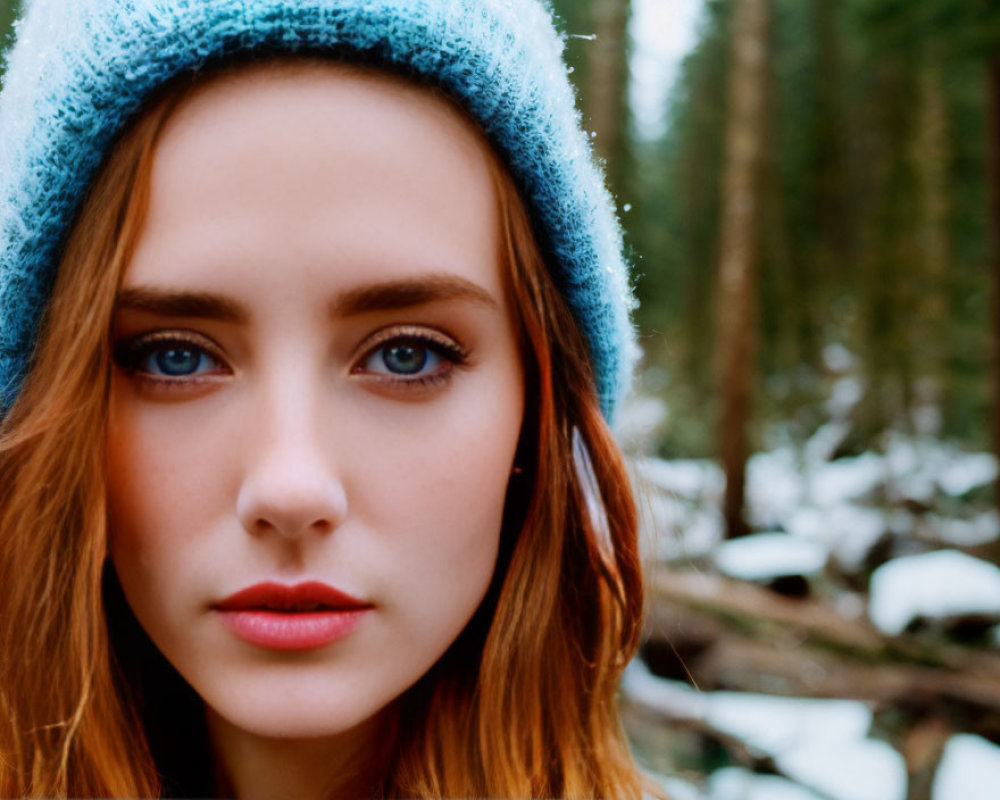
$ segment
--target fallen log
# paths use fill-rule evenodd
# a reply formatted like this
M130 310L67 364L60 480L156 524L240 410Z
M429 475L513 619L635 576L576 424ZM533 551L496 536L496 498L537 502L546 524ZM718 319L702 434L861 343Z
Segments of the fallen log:
M849 618L817 600L793 600L777 595L764 588L708 574L660 568L649 577L651 602L644 652L679 653L690 682L705 689L721 688L796 696L857 699L872 702L877 708L910 707L917 715L927 708L947 709L960 729L996 736L1000 731L1000 654L946 643L929 643L912 636L886 636L861 617Z

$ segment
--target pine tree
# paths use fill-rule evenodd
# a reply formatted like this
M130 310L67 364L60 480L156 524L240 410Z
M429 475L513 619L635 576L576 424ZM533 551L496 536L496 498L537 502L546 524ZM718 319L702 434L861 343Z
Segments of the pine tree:
M726 481L724 512L728 537L748 533L743 511L746 460L748 456L747 430L751 408L750 400L755 371L757 329L756 306L760 192L760 165L764 146L767 73L769 0L737 0L734 11L725 158L723 178L719 280L718 338L721 395L720 450Z

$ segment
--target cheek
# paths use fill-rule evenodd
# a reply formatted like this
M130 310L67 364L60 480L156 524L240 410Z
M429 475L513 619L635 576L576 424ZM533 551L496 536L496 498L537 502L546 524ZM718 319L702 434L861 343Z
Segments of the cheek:
M112 533L128 530L137 535L169 525L171 519L197 509L211 510L219 503L217 499L230 483L235 444L242 440L232 423L238 418L231 408L228 414L218 403L189 407L184 404L156 404L139 397L126 378L116 375L112 384L107 440L108 497L113 521L121 523L113 527ZM189 537L195 532L186 527L174 530L174 537Z
M441 406L415 409L404 418L382 419L364 431L365 443L359 442L353 450L365 453L364 481L347 494L355 499L353 510L365 523L366 532L380 542L376 552L392 555L378 569L386 596L406 596L411 605L406 613L417 620L417 630L439 622L442 628L460 628L473 613L491 581L496 562L509 478L521 427L523 403L519 372L504 380L456 382L455 390Z
M193 547L211 523L211 516L219 511L219 484L226 472L217 455L228 451L204 440L205 432L180 415L169 416L134 401L127 388L113 390L106 448L107 489L110 551L124 589L132 600L144 594L170 596L179 577L189 573Z
M456 535L446 531L463 525L470 538L480 538L485 531L499 527L507 485L521 427L523 401L520 379L507 381L471 379L463 385L460 381L446 401L391 420L376 420L366 435L367 442L359 442L352 450L371 460L366 487L358 487L357 494L363 495L372 490L388 505L384 510L408 515L412 519L443 520L447 522L437 535L443 538Z

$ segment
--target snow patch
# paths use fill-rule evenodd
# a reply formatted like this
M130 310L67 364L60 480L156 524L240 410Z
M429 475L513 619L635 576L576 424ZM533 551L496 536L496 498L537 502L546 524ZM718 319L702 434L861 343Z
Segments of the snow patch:
M773 451L754 454L747 462L747 512L751 522L758 527L775 526L802 504L804 487L800 478L801 464L792 448L783 448Z
M617 419L615 427L615 436L625 448L642 450L664 426L669 416L667 404L659 397L643 395L634 395L627 399Z
M683 682L664 679L655 676L639 658L634 658L628 665L623 673L621 685L626 695L634 701L675 718L703 719L707 710L706 695L695 690Z
M784 697L721 691L707 694L707 720L716 727L771 755L776 755L793 750L808 742L816 746L865 738L872 723L872 713L865 704L858 701Z
M882 537L891 524L883 510L846 505L840 505L828 509L802 508L791 514L786 522L786 529L795 537L824 543L835 555L840 564L849 569L858 569L872 548Z
M946 746L935 776L932 792L932 800L996 800L1000 783L1000 748L980 737L967 734L951 736Z
M939 472L937 478L938 484L944 492L952 496L961 496L978 487L996 481L998 470L996 456L986 453L966 453L954 455L950 460Z
M833 372L844 373L851 369L855 363L855 359L853 355L844 345L835 342L827 344L823 349L822 354L825 367Z
M826 402L827 412L834 418L842 418L847 416L861 399L864 393L865 385L862 381L854 377L846 376L835 381L831 388L831 393Z
M750 749L774 758L779 770L808 789L783 779L756 775L742 770L725 769L714 772L708 780L708 800L816 800L820 795L827 800L904 800L906 789L906 770L902 757L887 743L867 738L874 718L870 709L859 701L785 697L726 691L700 692L683 683L655 677L638 658L627 667L621 688L629 698L674 718L697 719L744 742Z
M709 781L710 800L822 800L818 795L787 780L776 776L759 775L736 767L728 767L716 771L711 774Z
M742 537L724 542L715 550L715 565L723 573L734 578L750 581L769 581L780 577L798 575L807 576L822 572L827 560L827 551L821 545L783 533L761 533Z
M834 800L905 800L908 779L904 758L887 742L869 739L840 742L821 742L811 741L778 757L775 762L784 774Z
M835 419L819 427L806 443L804 449L805 460L810 463L823 463L831 460L837 449L844 441L853 429L850 419Z
M810 481L812 498L818 506L827 507L848 503L873 492L886 481L886 464L880 456L874 453L866 453L857 457L837 460L820 465L813 470Z
M692 500L707 496L720 496L724 488L725 479L722 470L712 461L705 459L687 459L667 460L656 458L644 458L636 461L636 469L641 479L657 489Z
M952 545L969 547L988 543L1000 537L1000 514L996 511L989 511L968 519L946 518L935 515L928 515L927 520L935 532L939 540Z
M1000 567L953 550L944 550L935 552L897 558L881 566L873 573L870 586L869 618L883 632L893 635L902 633L916 617L937 619L966 614L1000 614Z
M644 555L653 554L656 559L666 562L689 561L710 554L723 538L724 521L720 511L711 507L699 508L662 494L644 495L640 491L637 498L642 534L642 544L646 551Z
M661 784L665 790L670 800L712 800L712 798L708 798L692 785L682 780L671 777L665 777L660 779Z

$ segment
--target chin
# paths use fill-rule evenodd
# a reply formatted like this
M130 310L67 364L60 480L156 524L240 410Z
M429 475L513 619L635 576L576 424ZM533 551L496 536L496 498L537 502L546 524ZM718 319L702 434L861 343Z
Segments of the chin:
M262 710L258 712L242 710L233 715L221 715L230 724L251 735L266 739L288 739L292 740L329 738L343 735L355 730L371 719L371 717L317 716L314 710L304 709L287 709L281 712L270 710Z
M213 713L230 725L255 736L282 739L304 739L333 737L350 732L380 717L396 697L382 697L380 693L367 693L355 683L344 685L319 685L307 679L283 682L277 686L269 681L246 685L233 680L226 691L214 697L212 692L203 692L201 696Z

